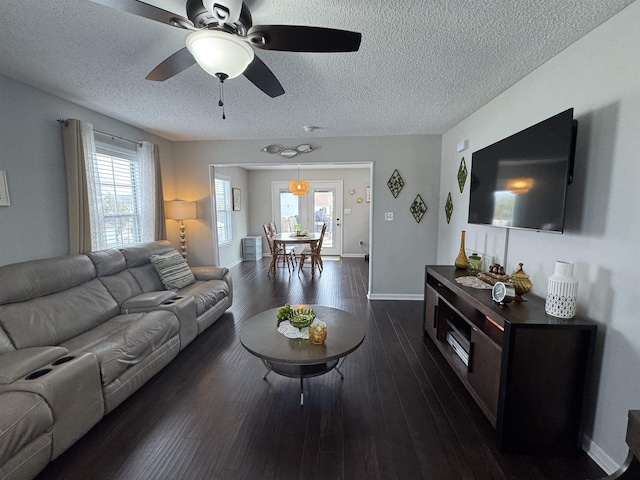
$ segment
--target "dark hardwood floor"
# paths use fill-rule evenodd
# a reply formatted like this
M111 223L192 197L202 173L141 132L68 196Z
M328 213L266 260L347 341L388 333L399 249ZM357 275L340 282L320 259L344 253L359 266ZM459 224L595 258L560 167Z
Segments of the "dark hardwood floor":
M367 301L368 264L358 257L326 262L323 274L312 279L308 270L290 275L280 269L275 277L267 275L268 258L233 266L234 305L219 321L193 341L174 361L104 419L41 473L40 479L339 479L453 479L515 479L532 480L601 478L605 474L584 454L572 457L549 457L501 454L496 448L491 426L433 344L422 332L422 301ZM260 360L245 351L237 338L244 322L255 313L287 303L323 304L345 310L361 318L367 328L365 343L343 362L344 381L334 372L305 380L305 406L299 406L299 381L272 374L263 380L265 369Z

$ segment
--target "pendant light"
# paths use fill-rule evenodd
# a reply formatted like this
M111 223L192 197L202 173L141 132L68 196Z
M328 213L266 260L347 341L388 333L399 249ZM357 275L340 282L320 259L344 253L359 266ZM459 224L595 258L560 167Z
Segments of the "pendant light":
M300 179L299 170L300 168L298 163L298 179L290 182L289 185L290 192L294 195L298 196L302 196L306 194L309 188L308 182Z

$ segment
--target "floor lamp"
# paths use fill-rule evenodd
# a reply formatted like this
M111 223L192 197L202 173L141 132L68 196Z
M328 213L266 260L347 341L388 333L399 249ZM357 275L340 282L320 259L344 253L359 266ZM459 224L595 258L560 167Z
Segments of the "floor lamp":
M187 255L186 237L184 220L197 218L196 211L196 203L191 201L174 200L172 201L165 202L165 214L167 219L172 219L180 222L180 248L182 256L186 259Z

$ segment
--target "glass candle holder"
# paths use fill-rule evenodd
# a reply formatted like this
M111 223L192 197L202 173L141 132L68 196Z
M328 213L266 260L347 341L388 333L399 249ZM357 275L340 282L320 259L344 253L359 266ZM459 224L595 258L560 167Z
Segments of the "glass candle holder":
M312 343L317 344L322 344L326 340L327 334L327 325L323 322L316 322L309 327L309 338Z
M477 253L473 253L468 259L468 267L467 269L469 274L474 275L481 272L482 268L482 258Z

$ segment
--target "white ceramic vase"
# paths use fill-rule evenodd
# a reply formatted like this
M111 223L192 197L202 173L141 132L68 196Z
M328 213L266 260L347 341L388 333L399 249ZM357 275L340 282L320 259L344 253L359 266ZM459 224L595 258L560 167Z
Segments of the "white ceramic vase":
M561 318L574 318L576 311L576 307L578 283L577 279L573 277L574 263L561 261L556 261L554 274L549 279L545 307L545 311L550 315Z

